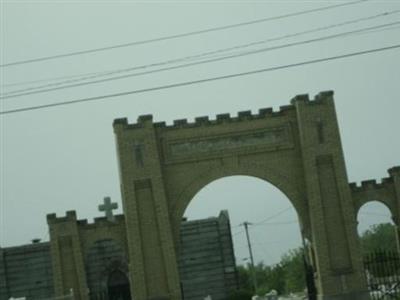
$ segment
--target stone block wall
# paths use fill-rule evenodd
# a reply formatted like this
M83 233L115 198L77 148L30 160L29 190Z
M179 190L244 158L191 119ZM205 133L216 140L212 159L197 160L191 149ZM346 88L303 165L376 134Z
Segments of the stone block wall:
M187 221L182 223L178 258L179 270L182 287L182 295L184 300L201 300L210 295L213 300L219 300L226 299L233 290L237 289L238 285L233 247L229 222L229 217L227 211L222 211L219 217L193 221Z
M0 249L0 300L7 300L11 297L25 297L28 299L45 299L53 296L53 278L49 243L38 243L33 244Z
M179 263L185 299L189 300L202 299L209 294L216 300L226 298L230 291L237 287L237 281L233 248L230 229L228 212L222 211L219 217L193 221L183 222L181 229L180 242L181 253ZM115 269L122 270L125 274L129 273L124 219L123 215L118 215L115 222L110 223L104 218L96 218L94 223L89 223L85 220L70 220L66 217L53 217L53 225L74 222L79 228L79 242L82 246L83 252L80 254L84 264L85 282L79 282L79 286L88 286L87 294L81 295L90 299L107 299L107 285L108 275ZM7 300L12 297L25 297L29 299L46 299L56 296L63 296L55 294L54 275L52 267L52 260L50 242L45 242L5 248L0 248L0 300ZM71 272L71 268L67 269L56 269L62 279ZM65 253L72 249L63 249Z

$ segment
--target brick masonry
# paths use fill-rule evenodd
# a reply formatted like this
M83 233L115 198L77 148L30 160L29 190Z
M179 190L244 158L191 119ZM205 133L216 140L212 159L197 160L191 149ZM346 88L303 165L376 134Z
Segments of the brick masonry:
M210 182L226 176L245 175L261 178L276 186L289 198L298 213L303 237L308 240L312 248L314 267L316 271L315 279L320 299L368 299L366 280L361 259L356 217L360 202L368 201L373 192L358 192L348 181L332 91L319 93L312 101L307 95L295 96L290 105L282 106L278 112L268 108L253 114L249 111L239 112L237 116L222 113L212 120L207 117L200 117L191 122L184 119L174 121L172 125L154 121L151 115L139 116L136 123L130 125L126 119L118 119L114 121L124 208L127 219L127 238L133 281L141 281L140 285L132 286L136 300L155 298L176 300L180 299L179 277L176 259L181 219L186 208L196 193ZM389 187L378 195L389 195L381 201L389 202L396 221L400 205L399 167L390 170L390 178L383 183ZM155 262L164 268L154 268ZM372 189L379 190L379 185L373 185ZM153 276L157 276L157 281L152 281Z
M57 217L53 214L47 216L51 233L51 242L37 243L14 247L0 248L0 300L7 300L11 297L24 297L28 299L45 299L57 296L66 296L73 289L75 298L84 299L107 299L108 281L110 274L116 271L121 271L129 279L129 262L125 229L125 221L122 215L117 215L112 223L105 218L96 218L93 223L89 223L85 220L76 220L76 212L70 211L63 217ZM236 268L228 214L224 210L220 216L201 220L183 222L180 237L180 253L178 257L183 290L187 300L202 299L208 295L212 295L214 300L224 300L232 290L237 288ZM72 276L76 275L83 272L83 279L73 280ZM72 241L78 241L80 248L75 247ZM76 228L76 231L71 231L67 228ZM59 243L62 249L56 247ZM59 264L60 260L65 262Z
M50 245L54 291L55 296L64 295L73 286L76 299L88 299L88 289L92 284L86 280L87 253L97 241L111 239L118 245L116 252L126 254L127 260L120 262L120 267L130 274L130 282L135 300L162 299L178 300L182 298L180 282L185 278L179 271L178 257L180 240L181 221L185 210L196 193L210 182L226 176L239 175L253 176L268 181L282 191L289 199L298 213L303 237L309 242L313 254L310 259L315 269L315 279L319 299L369 299L357 233L357 211L367 201L377 200L387 205L398 229L400 214L400 167L389 168L389 176L380 182L369 180L357 185L348 181L333 97L333 92L322 92L312 100L306 95L295 96L290 105L282 106L278 112L268 108L253 114L249 111L239 112L237 116L219 114L214 121L206 117L198 117L191 123L184 119L175 121L171 126L162 122L154 123L151 115L139 116L136 124L129 124L126 119L116 119L114 123L119 164L124 216L117 216L114 223L104 218L97 218L93 224L77 220L75 212L67 212L65 217L48 216L50 231ZM8 263L5 249L0 249L0 275L4 274ZM9 275L0 277L0 288L11 286Z

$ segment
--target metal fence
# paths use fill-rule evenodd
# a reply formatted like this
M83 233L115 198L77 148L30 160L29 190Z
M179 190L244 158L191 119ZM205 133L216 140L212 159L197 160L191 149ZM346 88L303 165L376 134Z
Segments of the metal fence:
M368 284L371 300L400 299L400 257L397 252L380 250L369 254L364 257L364 266L367 276Z

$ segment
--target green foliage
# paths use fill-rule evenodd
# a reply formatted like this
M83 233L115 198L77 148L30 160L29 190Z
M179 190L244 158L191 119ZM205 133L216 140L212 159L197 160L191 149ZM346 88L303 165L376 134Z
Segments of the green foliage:
M248 290L244 289L240 289L240 290L233 291L227 299L230 300L251 300L253 293Z
M392 268L383 268L381 262L390 259L391 254L387 253L390 252L397 253L396 239L395 228L392 224L388 223L383 223L372 226L362 234L361 239L361 244L363 253L365 258L368 262L367 268L370 274L377 277L382 277L389 276L393 275L393 272L398 272Z
M282 256L281 262L279 264L272 266L266 266L263 262L255 266L255 270L258 286L257 295L264 295L274 289L280 294L285 294L291 292L296 292L304 290L305 286L305 273L303 259L303 251L301 247L290 251ZM238 267L239 280L241 289L253 292L253 285L250 265Z
M241 290L248 291L252 291L252 285L251 274L249 268L245 268L247 267L241 265L237 266L238 277L240 288Z
M378 250L385 250L396 251L396 241L395 230L393 225L389 223L384 223L380 224L374 225L367 230L362 233L361 238L361 244L364 255L365 254L377 251Z
M305 269L303 258L303 248L300 247L289 251L283 255L279 264L272 266L268 266L261 262L255 266L255 270L258 286L257 295L264 295L274 289L280 294L287 294L293 292L299 292L304 290L306 286ZM370 253L379 250L396 250L396 240L393 225L387 223L373 226L362 234L361 239L362 248L364 253ZM253 292L253 286L251 268L248 264L247 266L238 266L238 272L240 288L240 292L235 293L233 300L241 300L250 299Z
M269 292L273 289L277 290L279 292L284 291L284 274L283 269L280 264L272 267L271 266L267 266L263 263L259 263L256 267L256 275L258 286L258 290L256 291L257 295L264 295Z
M282 258L281 263L285 271L285 292L296 292L303 291L306 285L304 260L303 257L303 248L296 248L298 249L291 250L286 254Z

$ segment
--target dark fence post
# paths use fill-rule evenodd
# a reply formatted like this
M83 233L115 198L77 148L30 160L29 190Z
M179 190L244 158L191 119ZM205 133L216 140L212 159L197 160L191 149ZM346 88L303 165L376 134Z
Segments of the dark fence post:
M303 255L303 259L305 271L305 276L307 289L308 299L311 300L316 300L317 298L317 290L315 285L314 272L313 268L307 261L304 254Z

